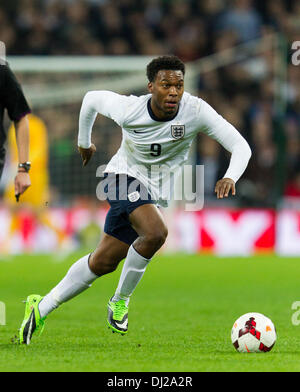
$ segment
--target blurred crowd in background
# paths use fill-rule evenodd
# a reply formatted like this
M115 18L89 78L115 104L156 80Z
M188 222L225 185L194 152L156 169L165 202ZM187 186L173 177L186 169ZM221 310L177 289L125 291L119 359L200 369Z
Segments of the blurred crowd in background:
M239 205L244 206L272 207L276 205L278 192L290 197L300 198L300 68L291 63L291 43L300 39L300 1L294 0L144 0L9 0L0 6L0 40L6 43L7 55L151 55L175 54L186 62L192 61L275 32L281 32L286 41L287 82L285 88L287 106L283 118L279 118L274 102L275 93L274 74L274 60L272 51L265 53L260 60L260 66L254 70L241 64L234 64L198 76L197 93L240 131L250 143L253 153L250 165L239 185ZM66 181L58 184L55 170L70 172L70 166L75 173L80 167L79 156L75 160L78 117L80 106L69 107L69 114L60 108L39 112L49 131L49 154L50 183L59 196L82 192L81 187L69 189ZM215 181L225 172L229 157L216 143L200 135L197 141L197 163L205 165L205 186L208 203L212 200ZM106 141L106 156L101 158L107 161L120 145L120 134ZM110 121L103 119L98 122L99 132L95 137L97 143L101 144L101 125L109 129ZM90 172L90 193L95 198L95 171Z
M263 1L251 0L95 0L12 0L3 2L0 11L0 29L2 40L5 41L10 54L39 55L123 55L136 54L155 55L173 52L184 61L190 61L217 51L234 44L256 38L268 30L281 30L289 34L295 33L299 23L300 6L298 0L269 0Z

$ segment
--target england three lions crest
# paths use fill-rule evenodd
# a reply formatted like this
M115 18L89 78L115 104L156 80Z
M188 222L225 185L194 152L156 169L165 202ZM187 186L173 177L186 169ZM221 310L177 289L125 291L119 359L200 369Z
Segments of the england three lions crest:
M173 138L177 140L183 138L185 134L185 125L171 125L171 134Z

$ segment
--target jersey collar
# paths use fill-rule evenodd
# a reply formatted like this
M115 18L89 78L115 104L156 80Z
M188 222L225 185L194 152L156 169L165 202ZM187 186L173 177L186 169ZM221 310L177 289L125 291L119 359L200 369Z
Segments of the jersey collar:
M148 112L150 116L154 121L161 122L165 122L172 121L177 115L179 111L180 105L180 103L177 111L174 116L166 120L163 120L156 117L151 107L151 99L150 97L147 103L147 106Z

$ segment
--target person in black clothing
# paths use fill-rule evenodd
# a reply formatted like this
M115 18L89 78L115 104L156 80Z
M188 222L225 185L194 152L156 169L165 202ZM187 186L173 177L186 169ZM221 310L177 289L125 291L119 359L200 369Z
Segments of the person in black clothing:
M3 123L5 109L6 109L9 117L14 123L15 128L19 162L17 174L15 178L15 195L18 202L19 197L31 184L29 174L30 167L29 156L29 124L27 116L31 111L24 95L20 84L6 62L1 62L0 65L0 179L1 177L5 160L5 144L7 136L7 132L4 128Z

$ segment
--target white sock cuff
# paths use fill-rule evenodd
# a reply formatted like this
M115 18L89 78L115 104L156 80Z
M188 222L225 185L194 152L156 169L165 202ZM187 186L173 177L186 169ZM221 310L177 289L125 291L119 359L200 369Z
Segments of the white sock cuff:
M128 251L129 252L127 253L132 252L132 253L136 259L136 260L140 260L140 261L145 263L146 261L147 265L151 260L151 259L152 258L148 259L138 253L134 247L132 243Z
M93 282L98 278L98 275L94 274L91 270L89 266L89 262L90 254L88 254L80 259L74 264L71 267L68 273L68 274L72 276L72 280L76 282L81 282L87 284L85 285L89 285Z

